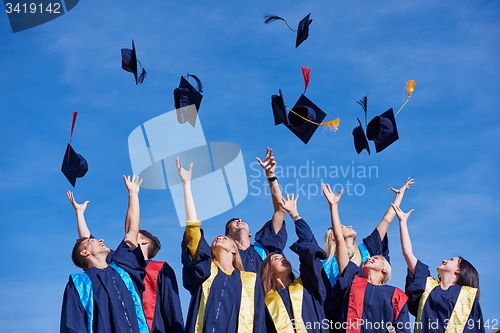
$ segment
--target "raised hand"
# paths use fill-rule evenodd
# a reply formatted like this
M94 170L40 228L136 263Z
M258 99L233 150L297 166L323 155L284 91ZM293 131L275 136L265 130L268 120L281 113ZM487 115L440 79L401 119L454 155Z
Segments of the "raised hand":
M391 188L388 189L392 191L396 194L399 194L405 192L410 186L410 185L414 184L414 179L412 179L409 177L408 177L405 182L403 186L399 189Z
M181 163L180 162L178 157L176 157L176 165L180 179L181 179L182 183L190 182L192 177L192 173L193 163L190 164L188 169L187 170L183 168Z
M273 177L275 174L275 169L277 164L274 157L272 153L272 149L267 147L264 161L261 161L257 156L256 158L260 165L264 170L267 178Z
M134 175L133 175L131 179L131 176L124 176L123 174L122 178L123 177L125 185L129 193L133 193L137 194L138 193L140 189L140 185L142 184L143 180L143 179L138 176Z
M82 213L86 210L88 202L89 204L90 202L91 201L86 201L82 204L77 204L74 198L74 194L70 191L67 191L66 194L69 200L76 212L82 212Z
M330 205L338 205L339 202L341 198L343 192L342 188L339 192L338 195L335 195L335 194L331 189L330 185L328 185L323 183L321 184L323 193L325 196Z
M297 201L300 195L296 195L292 193L291 195L289 194L286 195L286 199L282 197L282 201L279 203L282 208L288 212L293 215L292 213L297 212Z
M406 222L411 214L414 212L414 209L413 209L406 213L402 211L400 207L391 203L391 205L396 213L397 216L400 222Z

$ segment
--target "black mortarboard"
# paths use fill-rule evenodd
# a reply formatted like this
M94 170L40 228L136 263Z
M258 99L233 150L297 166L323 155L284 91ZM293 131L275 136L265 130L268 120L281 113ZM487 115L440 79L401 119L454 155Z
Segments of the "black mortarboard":
M193 77L197 83L197 90L181 75L180 83L178 88L174 89L174 102L177 113L178 122L182 124L187 121L194 127L195 125L197 112L199 111L200 106L203 95L200 93L203 92L203 87L201 82L197 76L188 74L187 77ZM180 109L193 104L196 106L196 115L186 114L190 109L184 110Z
M283 123L288 124L288 120L286 114L286 109L284 101L281 90L279 90L279 96L277 95L273 95L271 96L272 102L272 108L274 116L275 124L276 125L282 124Z
M312 22L313 20L308 17L310 17L310 13L299 22L297 30L292 29L288 24L286 20L281 17L274 15L268 14L264 15L265 22L266 24L277 20L281 20L285 22L289 29L297 32L296 41L296 48L304 41L308 38L309 34L309 26Z
M309 20L310 14L307 15L307 16L302 19L299 23L297 31L296 44L296 48L304 41L308 38L309 34L309 26L312 22L314 20L310 19Z
M76 153L73 149L69 143L65 152L62 164L61 170L73 187L75 187L76 182L76 178L80 178L84 176L88 170L88 165L86 160L81 155Z
M357 153L360 154L363 149L366 149L369 155L370 155L370 149L369 144L362 126L361 122L358 117L357 119L360 125L353 129L352 134L353 135L355 148Z
M392 107L391 109L390 109L379 116L374 117L367 125L367 136L368 140L374 141L377 153L382 151L394 142L399 139L397 128L393 111Z
M143 83L146 76L146 72L141 63L137 60L134 42L132 39L132 49L124 49L126 48L121 49L122 59L122 68L127 71L133 73L135 78L136 84ZM141 64L140 65L142 70L140 76L137 75L138 71L137 67L137 63Z
M309 122L290 111L288 114L288 124L284 123L294 134L306 144L307 144L319 125ZM298 100L293 108L294 112L307 119L318 124L322 122L326 115L322 110L311 101L304 95L302 94Z

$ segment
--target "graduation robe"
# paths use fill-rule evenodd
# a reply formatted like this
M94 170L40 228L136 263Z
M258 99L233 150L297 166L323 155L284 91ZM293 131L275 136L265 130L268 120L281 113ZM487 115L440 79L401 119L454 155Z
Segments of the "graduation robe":
M429 332L438 333L445 332L447 323L449 327L448 332L459 333L485 332L484 324L480 304L475 296L476 292L475 288L452 285L446 291L440 287L439 282L430 277L429 267L418 260L414 275L408 272L406 280L406 293L409 298L408 302L410 313L420 319L420 324L415 324L415 333L420 329L420 333L425 333ZM462 297L458 298L461 293Z
M268 328L267 332L289 333L300 332L310 332L325 333L329 332L329 327L324 312L323 306L326 296L326 289L323 278L321 277L322 267L321 259L326 258L326 253L318 245L308 225L303 219L299 219L295 223L296 232L299 239L289 248L293 251L298 254L300 263L300 277L294 280L292 284L286 288L280 288L276 291L270 291L266 296L267 314L266 318Z
M184 321L179 296L178 286L176 276L173 270L167 262L148 260L146 268L146 275L144 279L145 289L143 296L143 307L149 329L151 333L179 333L184 332Z
M123 279L116 270L108 266L103 269L92 267L83 272L90 278L93 295L93 316L92 333L119 333L124 332L139 333L139 325L134 301ZM64 292L62 310L60 333L89 333L88 318L79 295L72 278L70 277ZM145 264L140 247L131 250L123 240L110 257L111 261L128 273L137 292L142 292L144 288L143 280Z
M331 301L339 310L341 321L334 323L337 332L358 333L387 333L387 323L391 323L398 333L410 333L410 325L408 307L406 303L408 297L399 288L387 285L375 285L368 283L361 270L361 268L352 262L349 262L343 273L337 277L337 282L334 287Z
M227 274L212 263L211 250L203 235L203 230L201 230L201 237L198 250L198 257L195 262L188 250L184 235L182 243L183 286L190 292L191 298L185 327L187 333L201 332L234 333L253 332L258 333L265 332L265 308L261 284L255 273L234 270L231 274ZM250 324L239 325L240 319ZM207 294L206 303L202 300ZM242 283L242 280L253 283Z
M275 232L271 219L255 234L255 244L244 250L239 250L244 269L249 272L254 272L259 274L260 268L265 257L268 253L275 252L281 253L286 246L287 236L286 226L284 222L282 227L278 233Z

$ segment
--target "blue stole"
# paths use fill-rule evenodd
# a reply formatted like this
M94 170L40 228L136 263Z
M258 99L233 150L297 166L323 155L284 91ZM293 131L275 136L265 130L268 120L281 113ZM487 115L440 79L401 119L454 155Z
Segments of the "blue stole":
M263 261L267 256L267 255L266 251L263 246L259 243L254 241L253 248L262 259Z
M93 333L93 313L94 303L92 285L90 278L86 273L80 273L78 274L71 274L72 279L86 313L88 322L88 333ZM118 273L122 279L131 295L134 304L135 310L138 319L139 333L149 333L140 298L128 273L113 262L108 265Z
M325 259L321 261L323 265L323 269L325 272L332 287L335 285L336 281L336 277L340 274L337 261L337 259L335 256L330 259ZM365 262L370 256L368 249L364 243L363 243L358 246L358 250L359 249L361 254L362 262Z

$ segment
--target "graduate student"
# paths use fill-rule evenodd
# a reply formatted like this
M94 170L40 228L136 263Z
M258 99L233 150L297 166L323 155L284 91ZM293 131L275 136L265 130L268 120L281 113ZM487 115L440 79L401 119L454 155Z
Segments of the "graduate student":
M231 237L237 243L244 269L247 271L258 273L263 260L271 252L282 252L287 243L287 236L286 227L284 227L284 218L285 212L281 207L279 203L281 201L282 195L275 172L277 164L273 155L272 149L267 148L264 161L256 158L260 165L264 171L270 187L272 200L274 211L272 219L265 223L263 227L256 233L254 245L250 241L251 236L248 224L243 220L239 218L232 218L226 224L225 235Z
M138 177L123 177L128 193L128 211L125 223L125 237L114 252L110 255L110 250L104 243L104 239L97 239L91 236L84 219L77 217L82 217L88 202L75 206L79 231L88 235L78 239L72 251L72 258L75 265L83 269L83 273L71 275L65 289L63 300L61 320L61 332L95 333L112 332L148 333L148 330L142 307L139 293L145 289L142 279L144 274L145 262L137 242L139 230L139 220L137 215L129 212L138 210L139 204L138 194L142 180ZM68 193L68 197L74 201L73 195Z
M261 266L261 275L260 279L264 290L267 310L267 332L288 333L329 332L329 326L325 316L323 306L326 296L326 289L321 274L322 268L321 259L325 258L326 254L317 243L309 226L299 214L297 208L298 195L287 195L287 199L282 199L282 206L290 215L294 221L298 240L289 248L298 254L300 262L300 277L295 278L289 261L280 253L270 253Z
M265 311L262 290L256 273L243 271L238 248L236 244L230 237L223 235L216 236L210 245L206 242L201 226L201 222L197 220L197 215L190 184L193 164L187 170L183 168L178 159L175 160L184 191L184 201L186 213L186 229L181 245L182 249L183 281L184 287L191 293L191 299L187 316L186 327L186 333L203 332L230 333L265 332Z
M145 289L142 295L142 304L147 324L150 332L159 333L179 333L184 331L184 326L177 281L175 273L168 263L161 261L155 261L151 260L158 253L161 248L161 244L157 237L145 230L139 230L137 241L146 262L146 266L144 280ZM86 222L84 213L89 202L88 200L81 204L76 203L73 193L68 191L67 196L76 213L77 223L77 227L79 238L92 236ZM140 221L140 206L128 208L126 219L126 229L131 221ZM107 259L108 265L111 261L113 251L110 251Z
M395 212L390 205L381 221L374 230L368 237L364 238L362 243L357 247L355 243L357 234L351 226L342 226L342 235L345 241L348 250L349 260L359 265L366 261L369 257L380 254L384 256L389 262L389 250L387 236L387 231L391 223L395 216ZM339 273L339 269L336 257L336 243L333 234L333 229L331 226L325 234L324 243L324 248L327 254L327 259L323 260L324 270L332 288L336 282L336 278ZM388 188L396 194L393 203L399 206L407 189L414 183L413 179L407 178L403 186L400 189Z
M406 304L407 296L398 288L386 284L391 276L391 267L388 261L381 255L372 256L363 263L361 267L350 261L347 247L344 239L338 211L338 204L342 195L342 190L337 196L332 192L329 185L322 184L322 190L329 204L334 236L337 246L337 259L340 273L335 284L330 300L332 308L337 308L340 315L339 320L334 325L334 329L339 332L384 333L389 331L404 332L410 333L408 308Z
M392 205L400 222L400 234L402 251L408 267L408 272L406 280L406 293L409 298L408 302L410 311L416 318L414 333L419 333L431 332L435 333L448 332L460 333L465 332L485 332L481 309L479 302L479 278L477 270L466 260L461 257L454 257L448 260L442 260L441 265L437 267L439 281L430 276L429 267L417 259L413 253L411 241L407 225L407 221L413 210L405 213L398 206Z

